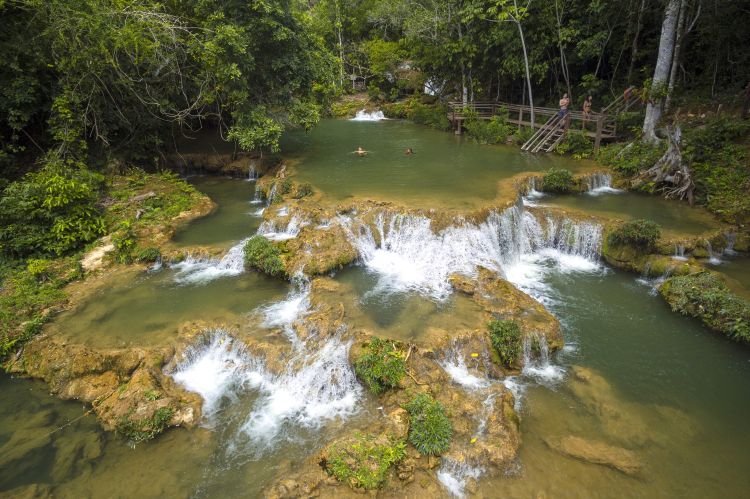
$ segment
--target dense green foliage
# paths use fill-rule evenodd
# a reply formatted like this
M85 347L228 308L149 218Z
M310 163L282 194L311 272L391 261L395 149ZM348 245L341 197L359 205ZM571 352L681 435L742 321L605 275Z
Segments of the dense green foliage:
M0 272L0 360L41 330L41 328L66 299L62 287L81 276L81 270L74 257L56 260L34 259L29 260L27 265L14 268L6 266L4 272Z
M664 144L660 144L654 145L640 141L636 141L628 144L613 144L601 148L599 152L598 159L604 164L612 168L616 171L627 176L631 176L654 165L659 158L664 154L665 148Z
M244 256L246 267L253 268L272 276L284 276L286 272L281 257L281 250L269 240L259 234L250 238L247 242L244 249Z
M502 364L506 367L510 368L516 364L522 351L522 335L520 327L516 322L509 320L493 320L488 323L488 329L492 346L497 353Z
M401 461L406 455L406 443L402 441L394 441L384 436L378 438L372 435L358 435L344 447L334 448L331 453L326 463L326 470L341 482L346 483L352 487L368 490L376 489L382 486L386 479L387 473L391 466Z
M507 111L501 110L489 120L483 120L472 118L466 120L464 126L468 135L481 144L494 144L505 143L514 130L514 127L506 122L508 115Z
M355 370L357 375L369 388L372 393L379 394L390 388L397 387L406 371L405 355L393 342L374 337L367 345L364 353L355 361Z
M573 175L569 170L552 168L543 174L541 188L544 192L561 193L565 193L573 191L575 186Z
M390 118L394 118L407 119L415 123L431 127L436 129L445 131L450 130L450 123L447 117L448 111L444 105L437 103L422 102L420 99L410 98L399 102L384 104L382 107L384 114Z
M589 137L585 135L583 131L577 130L569 130L562 142L555 147L555 152L562 155L569 154L578 159L587 158L593 154L593 142Z
M163 407L154 411L153 415L149 418L141 420L135 420L130 416L123 416L118 422L115 429L117 433L126 438L133 443L138 443L150 440L154 438L164 431L168 426L174 414L174 409L169 407Z
M449 449L453 431L452 424L442 404L426 393L420 393L404 406L410 415L409 424L409 440L422 455L440 455Z
M632 246L643 251L648 251L652 249L661 236L661 230L659 225L650 220L638 219L624 222L615 227L608 235L608 242L614 246L620 246L625 245Z
M723 333L732 339L750 344L750 303L732 293L718 275L705 271L695 274L672 277L661 286L660 292L668 302L673 310L688 315L699 318L709 327Z

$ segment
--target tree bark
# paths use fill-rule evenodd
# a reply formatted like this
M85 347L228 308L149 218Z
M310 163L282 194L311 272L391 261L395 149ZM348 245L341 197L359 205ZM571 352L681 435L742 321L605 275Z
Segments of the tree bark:
M685 35L687 34L684 26L687 7L687 0L681 0L678 22L676 30L675 46L672 60L667 93L664 106L665 110L669 111L671 104L671 99L677 76L682 43Z
M514 18L514 21L518 28L519 34L521 40L524 58L526 77L529 97L531 126L533 130L535 124L535 113L533 101L533 95L531 86L529 65L527 51L523 31L520 20ZM514 1L515 12L518 12L517 1L515 0Z
M560 55L560 60L562 73L565 80L567 92L572 101L573 96L570 83L569 72L567 61L563 47L561 35L561 18L563 13L559 11L558 0L555 0L555 11L557 23L558 44Z
M663 98L653 98L654 91L658 92L666 87L668 83L675 45L675 36L679 12L680 0L669 0L665 12L661 33L658 55L650 90L652 95L648 102L643 127L643 139L650 142L658 141L655 132L656 126L661 117L663 110Z
M626 79L629 86L632 82L632 74L634 69L636 56L638 48L638 44L643 12L644 12L646 0L641 0L639 9L637 14L635 31L631 48L631 57Z

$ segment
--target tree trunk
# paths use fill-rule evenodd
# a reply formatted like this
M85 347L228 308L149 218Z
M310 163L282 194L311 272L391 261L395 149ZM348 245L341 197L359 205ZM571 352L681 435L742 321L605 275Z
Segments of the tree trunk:
M651 96L648 102L643 127L643 138L647 141L654 142L658 140L655 134L656 126L661 117L663 109L663 100L660 96L654 100L654 92L661 93L661 90L667 88L675 45L675 34L679 12L680 0L669 0L665 12L661 33L658 55L650 90Z
M685 21L687 6L687 0L681 0L675 43L674 51L672 60L667 93L664 106L665 110L669 112L672 94L677 76L682 43L686 34L684 25Z
M533 130L535 124L535 113L533 101L533 96L530 78L530 72L527 52L523 30L520 21L516 19L515 22L518 28L519 34L521 40L524 58L526 77L529 97L531 126ZM516 9L516 13L518 10L516 0L514 0L514 6Z
M629 86L632 82L632 74L634 69L636 56L638 48L638 44L640 31L641 27L642 17L645 7L645 0L641 0L640 5L637 16L636 23L635 31L631 48L631 57L626 79Z
M561 68L563 76L565 80L567 92L571 100L573 95L571 89L568 66L567 61L563 47L561 35L561 22L562 12L559 11L558 5L558 1L555 0L555 10L557 23L558 39L558 44L560 55Z

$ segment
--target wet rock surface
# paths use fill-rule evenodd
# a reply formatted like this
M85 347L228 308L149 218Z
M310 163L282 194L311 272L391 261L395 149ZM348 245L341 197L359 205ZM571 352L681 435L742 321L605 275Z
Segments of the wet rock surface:
M613 446L603 442L590 440L575 436L565 436L547 440L547 444L553 449L562 454L594 464L606 466L631 476L638 474L643 466L636 453L623 448Z

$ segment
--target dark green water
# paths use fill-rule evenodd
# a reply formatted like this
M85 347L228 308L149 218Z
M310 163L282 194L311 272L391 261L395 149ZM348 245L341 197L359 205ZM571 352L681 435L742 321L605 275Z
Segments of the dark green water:
M638 219L645 219L652 220L661 225L664 231L668 233L694 235L716 228L717 223L710 213L703 209L695 207L691 207L686 203L671 201L655 196L642 195L635 193L624 192L619 194L603 194L595 196L587 194L571 196L552 196L539 200L542 204L567 208L572 208L596 215L627 220Z
M542 156L523 154L514 146L480 146L466 138L401 121L359 122L340 120L324 120L309 133L295 132L285 135L283 143L284 154L297 160L298 180L309 182L329 196L337 200L355 197L391 200L421 207L440 207L462 208L475 207L479 202L493 200L498 194L498 181L526 171L538 172L553 167L580 170L583 163L552 155ZM363 158L352 153L359 147L369 151ZM413 148L414 155L405 155L406 148Z

